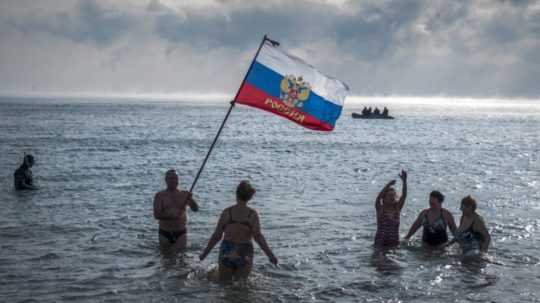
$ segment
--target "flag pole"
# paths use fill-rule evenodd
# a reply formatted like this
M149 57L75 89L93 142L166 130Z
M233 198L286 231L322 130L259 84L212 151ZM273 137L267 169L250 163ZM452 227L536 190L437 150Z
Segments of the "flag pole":
M223 121L222 122L220 127L211 145L195 178L189 191L191 194L196 184L215 145L234 106L237 98L246 80L248 75L251 70L256 59L262 47L266 41L270 41L273 44L280 44L275 41L271 40L265 34L260 44L254 57L253 58L249 67L233 100L230 102L230 106Z

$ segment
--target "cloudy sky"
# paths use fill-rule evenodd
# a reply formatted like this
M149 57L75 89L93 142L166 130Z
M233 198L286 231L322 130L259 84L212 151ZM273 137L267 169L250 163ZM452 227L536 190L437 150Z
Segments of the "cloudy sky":
M167 94L234 94L263 35L267 34L272 38L281 42L282 47L316 66L322 71L346 82L354 95L380 95L539 98L540 92L540 1L526 0L365 0L267 0L263 1L221 0L0 0L0 94L36 92L40 93Z

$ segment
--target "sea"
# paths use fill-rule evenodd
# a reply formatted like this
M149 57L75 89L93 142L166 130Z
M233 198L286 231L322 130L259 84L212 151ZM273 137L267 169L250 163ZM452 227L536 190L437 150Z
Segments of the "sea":
M353 120L350 113L362 111L362 102L346 105L333 132L315 132L266 112L236 105L192 193L201 210L189 213L188 249L178 256L163 255L158 248L157 222L152 214L154 193L165 188L164 174L167 169L177 169L182 190L190 187L227 111L228 103L171 102L146 100L25 98L3 97L0 102L0 302L540 302L540 100L457 101L449 98L416 102L404 98L390 105L378 100L377 106L387 105L394 120ZM436 251L421 248L421 229L409 242L382 253L372 247L376 226L374 199L388 181L396 178L398 194L402 190L398 174L404 168L408 173L409 191L401 217L400 233L403 238L421 210L428 207L429 192L439 189L446 197L443 206L452 212L459 223L461 198L471 194L478 202L478 212L484 219L493 240L486 258L475 260L463 260L457 247ZM197 257L206 245L222 210L235 203L235 188L240 181L248 179L258 191L249 205L260 213L262 231L280 263L272 266L261 250L256 246L254 271L246 281L214 282L206 275L217 266L218 247L202 263ZM38 191L16 192L13 187L13 171L21 164L24 153L34 154L36 161L33 172Z

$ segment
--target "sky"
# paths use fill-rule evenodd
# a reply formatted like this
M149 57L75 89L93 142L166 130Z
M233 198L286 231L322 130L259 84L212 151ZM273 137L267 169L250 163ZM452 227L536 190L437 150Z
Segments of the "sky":
M172 95L190 98L209 96L217 97L234 95L264 34L279 42L285 50L308 61L324 73L345 81L354 96L446 96L476 98L540 98L540 1L526 0L368 0L364 1L330 0L276 0L254 1L228 0L38 0L0 0L0 94L119 94Z

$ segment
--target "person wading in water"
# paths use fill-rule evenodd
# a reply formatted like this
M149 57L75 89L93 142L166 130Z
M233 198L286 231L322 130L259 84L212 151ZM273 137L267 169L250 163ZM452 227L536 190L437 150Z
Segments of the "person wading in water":
M179 179L175 170L170 170L166 172L165 177L167 188L157 193L154 200L154 216L159 222L159 227L158 231L160 248L165 252L171 252L176 253L184 249L187 244L187 217L186 210L188 205L191 210L196 212L199 208L198 204L194 201L190 192L183 190L178 190Z

